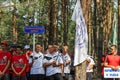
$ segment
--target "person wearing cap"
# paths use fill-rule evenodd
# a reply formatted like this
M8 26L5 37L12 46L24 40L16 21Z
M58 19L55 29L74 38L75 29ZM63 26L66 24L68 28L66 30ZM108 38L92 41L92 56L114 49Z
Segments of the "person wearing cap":
M16 44L12 44L10 47L10 51L12 55L16 54L16 50L17 46Z
M37 43L36 45L35 43L35 51L31 53L33 54L30 55L29 61L30 67L31 65L30 74L31 78L29 79L34 80L45 80L45 71L43 66L43 62L44 54L42 52L42 46L41 45Z
M1 44L2 51L1 49L0 54L0 80L10 80L10 66L11 58L11 54L8 50L8 45L6 41L3 41Z
M27 62L25 56L22 55L22 47L21 46L17 46L16 54L12 56L12 58L11 67L13 71L12 76L12 80L26 80L26 68Z
M92 57L88 55L87 60L86 58L87 63L86 74L86 80L92 80L93 76L93 68L95 64L93 58Z
M30 49L30 45L25 45L24 48L24 54L23 54L26 58L27 62L26 73L27 80L30 80L30 66L28 62L31 54L32 54L32 51Z

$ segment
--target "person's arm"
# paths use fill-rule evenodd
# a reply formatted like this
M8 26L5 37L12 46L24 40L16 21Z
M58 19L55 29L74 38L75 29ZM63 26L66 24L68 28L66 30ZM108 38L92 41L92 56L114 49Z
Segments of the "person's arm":
M101 59L101 66L104 66L105 57L104 55Z
M46 67L54 64L52 63L54 62L46 62L42 64L44 65L42 66Z
M61 65L62 76L65 76L64 71L64 65L65 64Z
M63 65L63 61L61 57L60 58L59 56L57 60L53 62L53 66L56 67L62 66Z
M2 73L5 74L5 73L9 67L11 62L11 57L12 59L11 54L12 53L8 53L9 55L8 56L8 60L6 66L3 71Z
M30 67L32 67L34 62L33 54L31 54L28 61Z
M66 65L69 65L70 64L70 60L66 60Z
M87 69L89 70L93 69L93 68L95 64L94 60L91 58L90 59L89 65Z
M44 55L43 62L43 67L47 67L53 65L53 61L54 62L52 58L48 59L45 58L49 58L45 56Z
M3 69L3 73L4 75L6 71L10 65L10 62L12 61L8 60L7 64L4 70Z
M68 54L68 59L66 61L66 65L69 65L71 63L71 59L69 55Z
M58 63L58 65L55 61L53 64L54 67L58 67L63 65L63 63Z
M14 66L12 62L11 67L14 73L18 75L18 74L14 68Z
M2 72L0 70L0 78L4 76Z
M62 73L64 73L64 65L61 65Z
M104 62L103 63L102 61L101 66L104 66Z
M115 70L115 67L111 65L109 65L107 60L108 56L106 56L104 64L105 67L113 68L111 69Z
M90 70L93 69L94 65L93 64L89 65L90 66L86 69Z
M109 64L106 62L104 64L105 67L113 68L111 69L115 70L115 67L111 65L107 65Z
M29 60L30 56L29 53L30 55L30 51L28 51L25 53L26 55L27 60Z
M31 62L29 62L30 67L32 67L33 63L34 63L34 59L32 59Z
M19 73L20 76L23 72L23 70L24 72L26 68L26 64L24 64L24 67L22 69Z

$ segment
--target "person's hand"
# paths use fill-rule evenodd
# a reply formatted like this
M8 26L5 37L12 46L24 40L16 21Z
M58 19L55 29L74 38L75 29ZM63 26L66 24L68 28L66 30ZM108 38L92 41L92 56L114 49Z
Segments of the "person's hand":
M114 68L116 69L114 70L118 70L120 67L120 66L118 66Z
M3 75L3 72L0 71L0 78L3 77L4 73Z
M19 77L22 73L20 72L18 73Z
M65 75L63 72L62 74L63 78Z
M111 69L115 70L117 69L113 66L111 66Z
M26 54L28 55L30 51L27 51Z
M16 73L17 76L20 76L20 73Z
M32 58L32 62L33 64L35 59L33 58Z
M56 67L57 66L56 61L53 61L53 66Z

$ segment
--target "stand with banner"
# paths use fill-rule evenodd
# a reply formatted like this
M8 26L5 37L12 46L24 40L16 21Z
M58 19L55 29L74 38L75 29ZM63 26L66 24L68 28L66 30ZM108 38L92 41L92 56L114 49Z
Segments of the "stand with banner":
M110 68L104 68L104 78L120 78L120 68L117 70L113 70Z
M33 53L35 50L35 34L44 34L45 30L44 26L25 26L24 29L24 33L28 33L33 34Z

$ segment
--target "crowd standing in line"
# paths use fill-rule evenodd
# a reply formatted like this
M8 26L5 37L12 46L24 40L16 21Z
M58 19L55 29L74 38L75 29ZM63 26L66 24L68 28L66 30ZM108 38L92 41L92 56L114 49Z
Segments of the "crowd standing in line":
M48 48L44 51L42 46L39 43L35 44L35 51L33 51L31 50L29 45L25 45L23 49L22 46L18 46L14 44L9 47L8 43L6 41L2 41L0 45L1 46L0 53L0 80L75 80L75 68L73 65L73 63L74 59L73 54L69 54L69 49L67 45L63 45L61 48L61 51L58 47L58 45L52 44L48 45ZM113 70L118 70L120 67L120 56L118 55L117 54L117 47L116 45L112 45L110 48L110 54L106 54L109 53L105 51L105 55L103 57L102 55L101 66L102 70L101 71L102 80L120 80L120 79L116 79L104 78L104 67L108 67L112 69ZM89 57L86 60L87 64L86 69L86 76L87 76L86 80L92 80L93 76L93 68L95 64L94 60L91 56L87 56Z
M14 44L10 46L8 44L6 41L2 41L0 47L1 45L0 56L0 80L74 80L74 71L75 73L73 66L73 57L71 57L69 53L69 49L68 46L62 46L62 48L63 49L59 50L58 45L53 44L49 45L45 52L40 44L35 44L35 51L33 51L31 50L29 45L25 45L23 49L22 46L19 46Z

